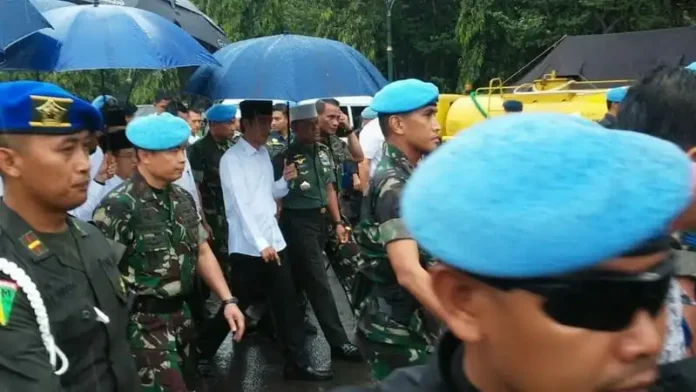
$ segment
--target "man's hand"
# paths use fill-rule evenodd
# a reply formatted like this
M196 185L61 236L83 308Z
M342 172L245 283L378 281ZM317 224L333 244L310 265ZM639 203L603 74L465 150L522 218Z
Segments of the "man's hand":
M357 173L355 173L352 175L353 183L353 189L356 191L362 192L363 190L361 179Z
M349 236L349 232L342 223L340 223L336 225L336 232L339 243L343 244L348 242Z
M347 132L351 132L352 130L352 128L350 124L349 125L349 120L347 115L343 113L342 112L339 118L339 125L343 127Z
M291 181L297 177L297 171L295 163L292 163L288 164L287 160L284 160L283 178L287 181Z
M273 247L268 247L261 251L261 256L265 263L266 262L274 262L280 263L280 259L276 251Z
M241 341L245 331L245 318L242 312L236 304L225 304L224 315L227 321L233 334L234 341L238 342Z
M204 228L208 234L208 238L211 240L213 240L215 239L213 231L211 227L206 221L202 222Z
M116 164L113 158L110 153L106 153L104 156L96 176L95 176L94 180L102 184L109 179L112 178L115 173L116 169Z

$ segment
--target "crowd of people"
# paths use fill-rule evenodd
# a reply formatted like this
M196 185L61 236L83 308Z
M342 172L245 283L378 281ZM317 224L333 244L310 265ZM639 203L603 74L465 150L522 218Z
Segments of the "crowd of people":
M630 86L607 92L608 115L599 124L571 115L522 113L522 102L506 101L504 116L482 122L441 146L436 116L439 91L435 85L412 78L391 83L378 92L361 116L361 127L355 130L337 100L325 97L312 104L288 105L254 99L197 109L160 93L155 100L153 115L134 117L136 108L105 95L89 103L53 84L23 81L0 84L0 173L4 185L0 222L0 391L192 391L199 387L206 367L230 332L237 343L253 332L270 335L285 359L284 380L323 381L334 377L330 367L313 367L304 343L319 332L307 318L311 308L336 361L367 362L376 383L366 387L345 387L344 391L696 391L693 329L696 325L696 217L694 155L696 151L696 71L686 68L660 67ZM358 327L353 342L341 321L327 271L332 267L355 313Z

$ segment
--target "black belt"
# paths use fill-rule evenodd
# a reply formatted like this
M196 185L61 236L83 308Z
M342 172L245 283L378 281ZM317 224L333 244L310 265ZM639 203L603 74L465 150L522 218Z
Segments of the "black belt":
M177 296L164 299L151 296L138 296L135 301L134 309L136 312L147 313L157 313L166 314L178 312L182 310L185 299L183 296Z

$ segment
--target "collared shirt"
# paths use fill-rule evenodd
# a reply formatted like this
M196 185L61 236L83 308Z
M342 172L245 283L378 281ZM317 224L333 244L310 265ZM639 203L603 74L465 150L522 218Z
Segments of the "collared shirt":
M264 145L257 150L243 138L223 155L220 164L220 175L225 207L225 212L229 229L228 243L229 253L238 253L253 256L259 256L262 250L270 246L277 251L283 250L286 245L280 230L275 216L277 208L276 201L288 194L288 183L282 178L275 182L272 164L268 151Z
M198 215L201 216L202 212L202 208L197 186L195 180L192 168L190 163L188 157L186 159L184 172L183 172L181 177L173 183L185 189L193 197Z
M103 191L104 185L97 183L96 181L91 181L88 188L86 201L80 206L70 211L69 214L81 220L86 221L90 221L94 210L100 201L104 194ZM90 175L92 180L95 178L98 172L104 158L104 154L101 148L98 146L94 153L90 154Z
M382 157L382 148L385 142L385 138L379 125L379 121L373 120L364 127L360 134L359 141L364 154L364 158L370 160L369 176L373 177L376 169Z

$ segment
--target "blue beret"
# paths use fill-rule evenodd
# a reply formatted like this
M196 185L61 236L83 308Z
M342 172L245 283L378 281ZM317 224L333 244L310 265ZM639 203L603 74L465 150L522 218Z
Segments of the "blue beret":
M56 134L72 134L86 130L91 131L101 130L103 126L102 116L99 111L89 103L71 94L54 84L31 81L18 81L14 82L0 83L0 131L8 133Z
M510 112L522 112L523 110L523 103L517 100L508 100L503 103L503 107L505 111Z
M613 88L608 90L606 96L607 101L618 103L622 102L626 95L628 90L628 87L619 87L617 88Z
M126 135L128 139L135 147L146 150L157 151L168 150L182 145L187 141L191 134L190 128L186 121L178 117L168 113L164 113L160 115L151 115L138 118L129 123L126 129Z
M103 107L105 103L105 101L109 103L110 104L118 104L118 100L114 97L110 95L100 95L92 101L92 105L96 108L101 110Z
M696 62L693 62L684 68L688 69L687 70L696 72Z
M671 143L643 134L627 131L608 131L593 122L574 116L555 114L520 114L513 116L502 116L477 124L442 146L417 167L406 186L402 199L402 216L407 228L423 248L452 267L486 276L519 278L551 276L588 268L632 250L648 240L667 234L670 224L691 201L691 162L681 149Z
M205 114L206 119L211 122L226 122L234 120L236 117L237 110L236 106L232 105L224 104L216 104L207 110Z
M369 107L366 107L361 113L361 118L364 120L372 120L377 118L378 114L373 110Z
M371 109L380 114L395 114L411 112L429 105L433 105L437 102L439 95L439 90L434 84L425 82L415 79L407 79L390 83L380 90L374 97L370 106Z

